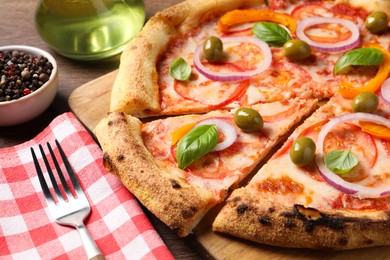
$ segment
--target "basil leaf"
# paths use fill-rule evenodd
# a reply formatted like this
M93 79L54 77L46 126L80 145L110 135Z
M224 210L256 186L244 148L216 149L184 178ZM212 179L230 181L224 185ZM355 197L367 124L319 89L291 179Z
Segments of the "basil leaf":
M278 47L283 46L285 42L291 39L291 38L287 30L275 23L269 22L257 22L252 28L252 32L260 39L268 43L269 45Z
M373 48L359 48L361 49L356 49L349 51L342 56L337 62L334 68L334 74L344 74L348 73L350 66L354 65L365 66L374 65L378 65L382 62L384 58L384 54L380 50Z
M358 159L353 153L352 155L351 149L347 150L333 150L327 154L325 155L324 159L325 165L326 165L328 169L337 174L343 174L348 172L354 168L358 163Z
M189 165L196 160L200 158L209 152L214 149L218 142L218 131L215 125L201 125L196 127L191 130L183 137L179 140L177 147L176 156L178 163L178 168L185 169Z
M185 60L181 57L178 57L180 58L175 59L170 66L169 71L170 75L174 78L178 80L184 81L189 79L191 75L191 68Z

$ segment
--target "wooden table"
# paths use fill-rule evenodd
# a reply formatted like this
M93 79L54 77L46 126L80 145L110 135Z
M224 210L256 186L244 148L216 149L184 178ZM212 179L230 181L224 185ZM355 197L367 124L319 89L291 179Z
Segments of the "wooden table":
M102 62L81 62L70 60L59 55L52 50L41 40L34 27L34 13L39 1L35 0L10 1L0 0L0 46L9 45L27 45L37 47L45 50L51 53L57 61L59 68L59 79L58 92L54 101L47 111L37 118L27 123L21 125L9 127L0 127L0 147L7 147L22 143L31 139L40 132L57 116L70 110L68 103L68 99L73 90L90 81L106 74L118 68L119 63L118 59ZM148 212L146 211L151 221L173 254L178 259L199 259L201 258L192 242L191 238L179 238L161 222ZM182 0L144 0L148 18L155 14L156 12L181 1Z

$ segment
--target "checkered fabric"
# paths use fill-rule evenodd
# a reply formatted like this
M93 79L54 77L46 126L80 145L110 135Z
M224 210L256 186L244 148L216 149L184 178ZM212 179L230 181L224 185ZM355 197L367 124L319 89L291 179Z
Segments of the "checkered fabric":
M54 222L49 213L45 198L41 189L30 151L30 147L34 147L46 179L49 180L43 161L38 148L38 144L42 144L49 159L46 142L50 142L56 154L58 154L54 139L59 141L76 173L81 184L91 205L91 215L84 221L92 237L107 259L173 259L171 254L149 221L136 200L115 176L105 171L102 165L102 152L91 136L72 113L66 113L59 116L40 134L32 140L17 146L0 149L0 259L86 259L82 243L75 228L60 225Z

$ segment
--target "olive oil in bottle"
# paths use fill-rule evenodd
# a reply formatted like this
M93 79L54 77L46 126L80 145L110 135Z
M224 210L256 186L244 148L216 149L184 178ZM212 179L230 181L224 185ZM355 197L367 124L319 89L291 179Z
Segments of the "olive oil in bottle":
M78 60L98 60L107 58L116 55L123 51L129 41L140 31L144 24L145 20L145 9L143 0L41 0L35 14L35 25L39 35L50 47L60 54L66 57Z

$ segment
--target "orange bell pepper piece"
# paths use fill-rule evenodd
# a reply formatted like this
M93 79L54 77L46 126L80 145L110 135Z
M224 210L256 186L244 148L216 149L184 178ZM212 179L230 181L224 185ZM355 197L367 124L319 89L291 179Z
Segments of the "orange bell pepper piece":
M351 82L340 82L339 87L339 91L341 95L345 98L349 99L353 99L357 95L362 92L370 92L375 93L381 86L388 76L390 71L390 53L386 50L381 47L382 46L370 44L368 47L376 48L384 53L384 58L382 62L379 67L378 71L375 77L361 87L353 87Z
M254 10L256 9L238 10L238 9L226 13L226 14L221 17L218 23L218 29L222 32L228 31L231 26L240 24L260 21L264 21L275 22L284 25L289 28L290 32L294 35L296 28L296 21L290 16L286 14L280 13L270 10Z
M177 143L180 139L194 127L196 123L190 123L185 125L184 125L181 127L180 127L173 132L171 136L172 138L171 145L173 145Z
M390 141L390 129L385 126L376 124L371 122L359 122L360 128L361 126L362 131L377 137Z

